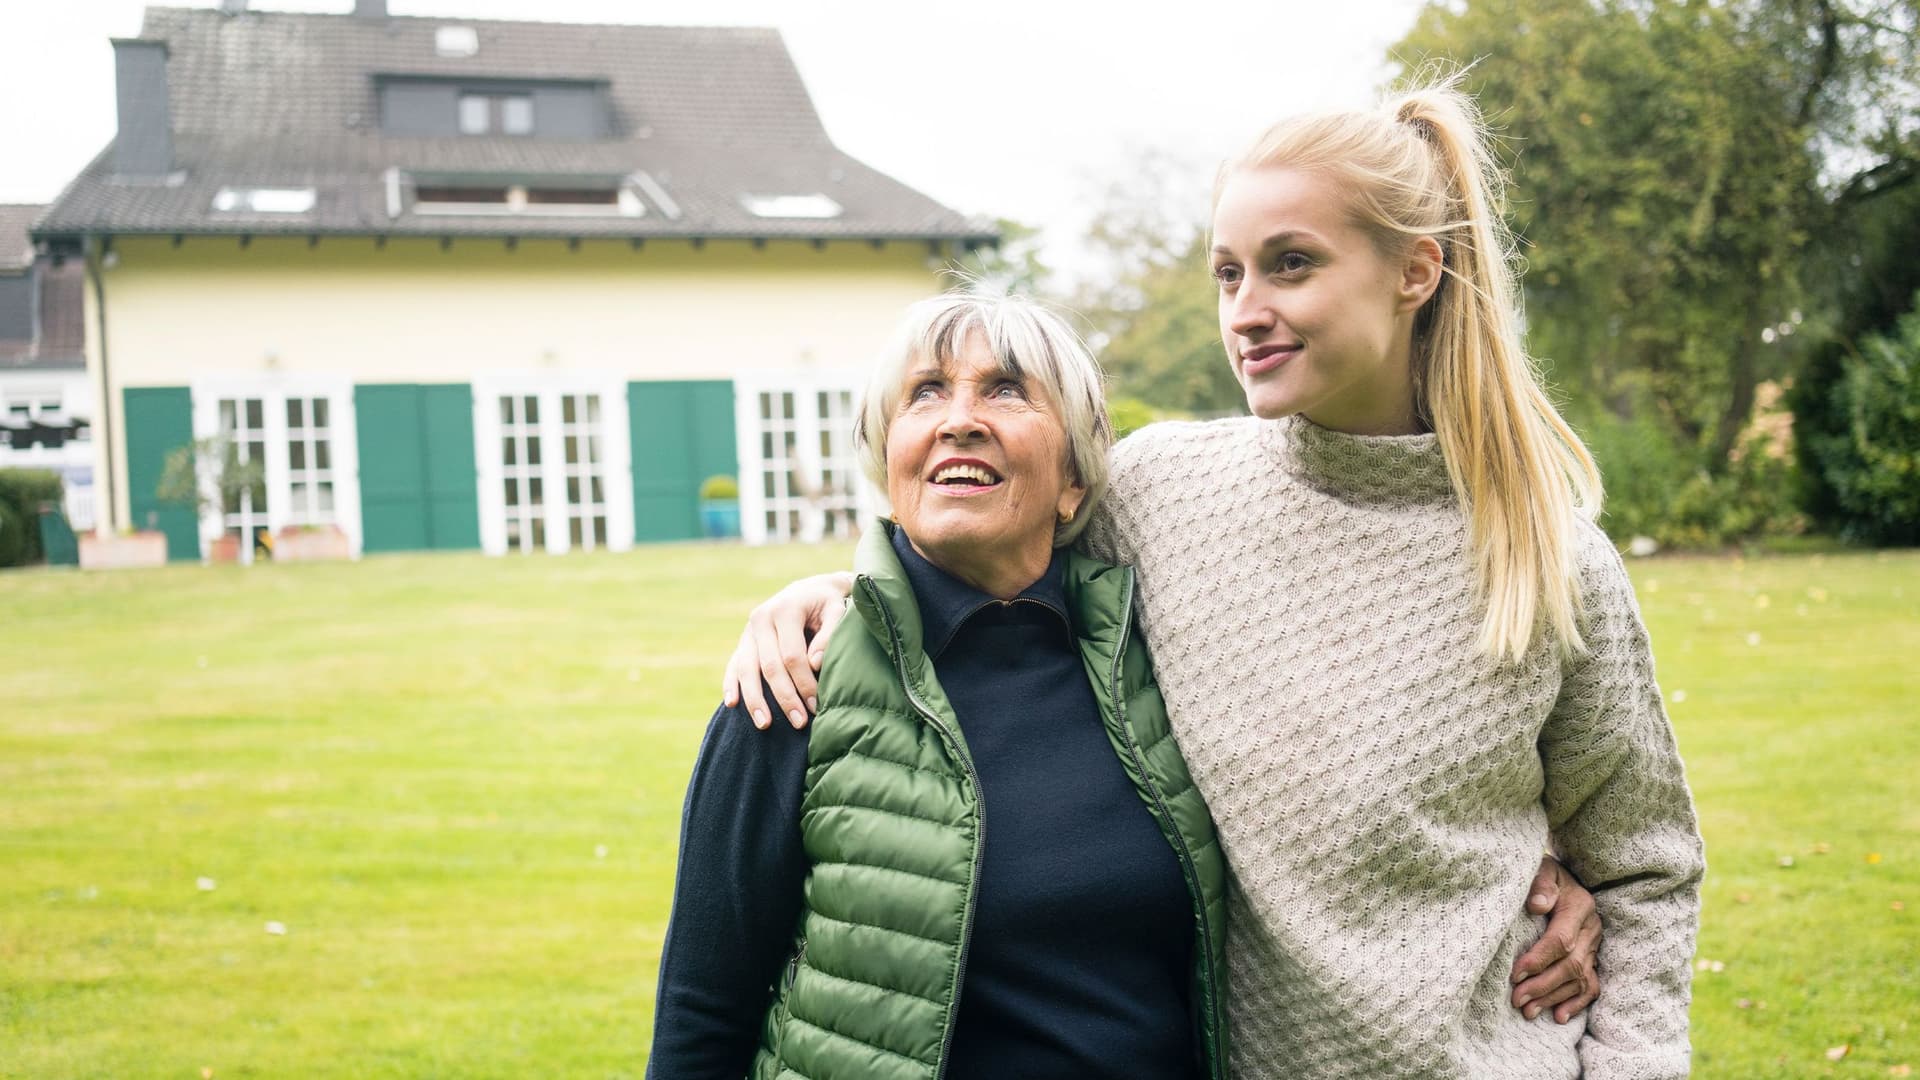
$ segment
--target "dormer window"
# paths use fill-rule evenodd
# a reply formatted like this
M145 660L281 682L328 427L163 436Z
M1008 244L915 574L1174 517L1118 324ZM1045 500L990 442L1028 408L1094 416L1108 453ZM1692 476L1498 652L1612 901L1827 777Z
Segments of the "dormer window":
M504 134L509 135L531 135L534 130L534 110L531 96L524 94L493 94L467 93L460 96L458 102L458 121L461 134L468 135Z
M419 214L559 216L609 216L636 217L646 214L644 203L626 180L617 178L555 178L525 182L485 182L475 177L447 177L417 177L412 209Z

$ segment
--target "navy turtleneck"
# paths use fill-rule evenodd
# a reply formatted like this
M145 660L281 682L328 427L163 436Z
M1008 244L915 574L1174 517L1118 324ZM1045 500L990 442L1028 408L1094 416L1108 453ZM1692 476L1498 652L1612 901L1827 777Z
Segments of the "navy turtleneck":
M920 608L926 646L976 765L987 839L966 975L947 1076L957 1080L1135 1075L1180 1079L1199 1075L1190 997L1194 915L1177 861L1109 742L1073 633L1064 590L1065 553L1057 552L1045 574L1015 598L1004 602L954 578L920 556L897 527L892 538ZM741 1077L755 1050L772 980L787 957L807 869L798 826L806 757L806 733L777 722L769 732L755 731L743 709L722 707L712 719L688 791L673 912L662 958L650 1076L662 1079Z

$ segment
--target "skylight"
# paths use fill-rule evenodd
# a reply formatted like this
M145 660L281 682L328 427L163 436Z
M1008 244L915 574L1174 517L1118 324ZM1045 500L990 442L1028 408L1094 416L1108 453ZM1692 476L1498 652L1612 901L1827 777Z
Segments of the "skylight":
M477 55L479 44L477 32L473 27L447 26L436 28L435 47L437 55L444 57L471 57Z
M310 212L317 201L315 188L245 188L223 187L216 194L212 206L215 211L285 214L298 214Z
M824 194L803 194L799 195L745 195L741 201L750 214L763 218L792 218L821 219L839 217L843 211L839 204Z

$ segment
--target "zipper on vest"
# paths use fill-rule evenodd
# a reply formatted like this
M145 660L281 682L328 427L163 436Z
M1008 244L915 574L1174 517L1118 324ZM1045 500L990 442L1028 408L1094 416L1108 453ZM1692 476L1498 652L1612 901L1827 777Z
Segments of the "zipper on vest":
M947 1072L968 956L977 899L978 885L984 862L984 810L981 786L970 756L954 731L920 700L914 691L906 669L903 645L891 612L869 579L861 578L859 583L866 589L870 600L885 622L891 641L893 655L903 691L914 708L948 740L966 775L975 797L975 833L973 870L969 880L950 1002L934 1079L941 1080Z
M1205 1047L1210 1076L1218 1080L1225 1077L1226 1062L1220 1058L1218 1033L1225 1029L1219 1009L1218 973L1213 969L1211 932L1206 913L1206 903L1196 865L1166 801L1146 762L1126 716L1121 670L1131 632L1133 581L1130 576L1124 589L1120 629L1110 675L1112 696L1119 726L1130 753L1169 835L1195 905L1196 920L1201 938L1200 963L1208 1000L1201 1005L1211 1017L1214 1036Z

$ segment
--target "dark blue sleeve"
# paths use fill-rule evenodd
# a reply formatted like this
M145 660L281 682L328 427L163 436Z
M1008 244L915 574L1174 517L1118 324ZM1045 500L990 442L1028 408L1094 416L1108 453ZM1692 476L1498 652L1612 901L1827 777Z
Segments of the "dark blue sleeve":
M791 951L808 866L801 843L799 820L806 765L807 732L776 721L768 732L756 729L743 708L722 706L712 718L692 774L685 801L674 900L662 953L648 1076L654 1080L742 1080L758 1045L772 987Z

